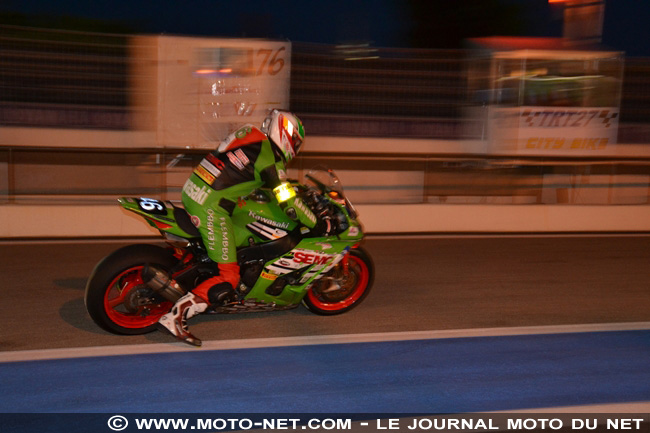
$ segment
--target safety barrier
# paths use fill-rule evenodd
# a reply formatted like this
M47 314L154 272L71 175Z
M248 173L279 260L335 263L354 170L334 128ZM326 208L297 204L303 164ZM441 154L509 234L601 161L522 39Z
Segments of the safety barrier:
M619 139L617 153L586 158L518 157L488 154L472 119L461 116L467 104L463 51L368 48L351 53L348 47L292 44L291 107L304 118L309 136L305 152L295 162L289 175L300 177L314 165L328 165L339 173L352 200L358 203L369 232L478 232L649 231L647 214L650 201L650 90L648 74L650 59L626 59ZM133 102L146 97L135 83L150 80L151 76L133 76L134 63L153 61L132 56L131 36L50 30L0 25L0 222L0 238L115 236L147 235L148 228L124 214L114 202L120 195L146 195L176 201L185 178L206 150L159 147L154 132L133 127L133 116L145 108Z
M154 59L139 56L138 46L133 46L133 35L80 32L4 25L0 26L0 64L3 70L0 85L0 125L126 130L133 127L131 116L144 108L136 103L149 95L141 94L147 90L137 84L157 79L154 75L141 76L148 71L137 66L152 63ZM381 117L420 122L427 120L444 128L430 128L416 132L431 138L443 138L451 132L459 139L460 130L450 130L449 124L460 120L469 101L467 93L467 50L400 49L367 47L351 53L349 47L293 43L291 61L291 108L299 114L318 116L340 116ZM650 124L650 58L627 58L626 62L621 107L621 124ZM332 126L341 125L335 121L325 133L338 133ZM322 134L318 123L314 132Z

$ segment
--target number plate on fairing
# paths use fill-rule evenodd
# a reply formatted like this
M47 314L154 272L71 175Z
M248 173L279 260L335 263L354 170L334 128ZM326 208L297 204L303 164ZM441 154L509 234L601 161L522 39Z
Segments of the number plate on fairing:
M167 208L165 204L161 201L155 199L147 198L141 198L135 199L140 209L145 212L150 214L157 215L163 215L163 216L167 215Z

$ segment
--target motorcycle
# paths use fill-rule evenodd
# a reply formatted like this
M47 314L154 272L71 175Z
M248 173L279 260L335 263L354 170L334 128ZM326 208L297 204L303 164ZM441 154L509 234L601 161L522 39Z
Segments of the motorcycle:
M347 312L359 305L368 295L374 279L374 267L371 257L360 245L364 236L357 212L345 195L340 181L332 170L319 169L307 173L305 185L292 180L291 185L302 200L328 228L325 236L312 237L309 229L288 217L268 190L258 189L240 199L232 214L240 276L237 299L225 305L211 308L210 313L223 314L293 309L302 304L311 312L321 315L334 315ZM134 335L152 332L161 316L169 312L176 301L203 281L218 274L218 266L208 257L206 248L190 215L181 207L169 201L165 202L149 198L122 197L118 201L122 207L141 216L153 227L159 230L167 245L139 244L125 246L108 255L97 264L89 277L85 291L85 304L90 317L99 327L114 334Z

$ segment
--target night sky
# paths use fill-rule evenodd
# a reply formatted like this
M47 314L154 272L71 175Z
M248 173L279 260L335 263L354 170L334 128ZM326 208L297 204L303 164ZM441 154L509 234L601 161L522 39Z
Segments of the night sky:
M408 5L417 1L446 4L462 7L466 0L335 0L319 1L297 0L38 0L0 0L0 12L17 12L51 17L70 16L104 20L122 24L136 33L158 33L223 37L261 37L306 42L333 44L344 42L367 41L378 47L408 47L413 44L408 34L413 24ZM607 0L602 43L608 48L625 51L628 56L650 56L650 0ZM516 6L519 10L520 36L562 36L562 11L556 6L551 7L546 0L499 0L503 4ZM439 48L434 37L426 43L431 48ZM463 24L461 11L458 25L461 29Z

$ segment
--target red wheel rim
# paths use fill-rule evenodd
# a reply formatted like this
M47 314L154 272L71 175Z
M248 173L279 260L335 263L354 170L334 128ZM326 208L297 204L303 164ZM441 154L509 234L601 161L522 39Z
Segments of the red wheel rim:
M358 266L359 271L358 276L358 280L351 292L345 299L337 302L327 302L321 299L310 289L307 294L309 301L317 308L327 311L338 311L349 307L359 300L364 293L368 285L370 275L368 267L364 261L358 257L351 254L345 259L349 261L348 267L353 267Z
M148 304L145 306L138 306L136 311L126 311L124 303L131 291L143 285L142 272L143 266L135 266L124 271L114 278L108 286L105 292L104 299L104 309L109 319L116 324L125 328L130 328L134 329L147 327L156 323L160 318L163 315L171 309L172 303L168 301L164 301L157 304Z

